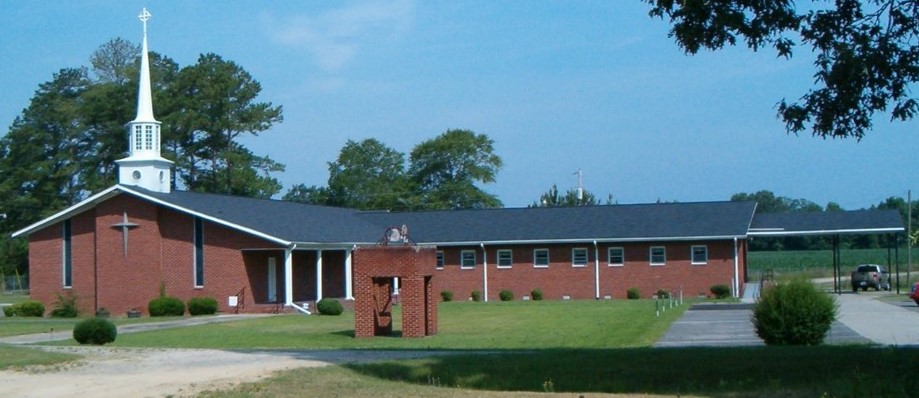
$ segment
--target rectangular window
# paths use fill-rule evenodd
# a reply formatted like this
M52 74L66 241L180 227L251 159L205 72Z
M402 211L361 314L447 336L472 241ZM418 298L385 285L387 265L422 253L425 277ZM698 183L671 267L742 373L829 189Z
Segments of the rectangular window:
M696 246L691 246L691 264L698 265L707 264L707 246L703 245Z
M148 125L146 126L145 127L145 138L144 149L148 150L152 150L153 138L153 126L149 125Z
M436 268L439 269L443 269L444 265L444 255L443 251L436 251Z
M204 287L204 255L203 232L203 226L202 219L196 216L194 219L194 279L195 287Z
M134 146L135 150L141 150L142 148L142 127L139 125L135 125L134 128Z
M650 265L665 265L666 259L666 254L665 247L661 246L655 246L649 248L650 256Z
M497 250L497 268L511 268L513 263L512 256L512 250Z
M608 249L608 260L609 266L624 266L624 249L621 247L612 247Z
M72 243L71 220L68 219L63 222L62 233L62 279L63 287L67 288L72 287Z
M585 248L572 248L572 266L577 267L583 267L587 265L588 261L588 250Z
M461 250L461 268L466 269L470 269L475 267L476 263L476 254L475 250Z
M549 253L548 249L535 249L533 253L534 263L534 267L548 267L550 262L549 259Z

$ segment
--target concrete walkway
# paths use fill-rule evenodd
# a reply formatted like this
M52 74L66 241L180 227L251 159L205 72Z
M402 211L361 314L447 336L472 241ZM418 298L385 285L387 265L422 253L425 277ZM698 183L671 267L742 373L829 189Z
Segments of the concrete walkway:
M158 330L197 325L227 322L258 317L271 316L270 314L230 314L224 315L189 317L183 319L159 322L149 322L132 324L119 326L117 329L119 335L129 333ZM0 338L0 344L12 344L17 345L34 344L72 339L73 335L72 329L56 330L52 329L45 333L41 333L6 337Z
M839 305L839 314L825 341L826 344L856 344L873 343L888 346L919 346L919 309L911 302L891 301L882 301L877 299L892 294L887 292L863 292L858 294L850 293L834 295ZM684 313L655 345L655 347L720 346L750 346L765 345L755 333L751 319L753 304L700 304L692 307Z

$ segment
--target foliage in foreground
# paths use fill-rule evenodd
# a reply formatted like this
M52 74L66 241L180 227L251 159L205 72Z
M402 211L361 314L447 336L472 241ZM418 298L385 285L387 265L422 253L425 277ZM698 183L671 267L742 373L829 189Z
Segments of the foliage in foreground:
M286 371L260 382L241 385L232 391L208 392L204 397L298 397L305 391L323 391L326 396L370 397L391 396L460 397L499 397L512 396L498 391L519 391L515 397L545 392L549 381L555 393L579 394L602 393L643 395L737 397L866 397L906 397L919 389L919 379L913 376L919 372L919 352L913 348L881 348L865 346L817 347L680 348L672 349L647 348L584 350L543 350L524 353L452 354L416 360L379 362Z
M45 308L44 304L38 301L32 300L26 300L11 306L12 315L20 317L44 317Z
M106 319L93 317L83 320L77 323L73 330L73 338L81 345L85 344L102 345L114 342L117 336L117 330L115 324Z
M50 314L51 317L68 318L78 317L77 300L75 295L71 294L63 295L57 292L57 299L53 304L53 308Z
M836 317L838 308L834 298L822 292L812 283L803 279L795 279L766 289L762 294L761 300L754 309L753 320L756 333L769 345L816 345L822 343Z

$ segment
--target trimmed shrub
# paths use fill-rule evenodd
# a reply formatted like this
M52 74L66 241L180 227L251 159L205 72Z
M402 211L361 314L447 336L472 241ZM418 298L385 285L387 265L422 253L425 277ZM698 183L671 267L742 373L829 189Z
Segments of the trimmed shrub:
M640 298L640 292L638 288L633 287L628 289L627 290L627 298L631 300L638 299Z
M190 299L187 304L189 314L193 316L202 315L212 315L216 313L218 308L218 304L216 299L212 297L208 297L195 297Z
M543 300L543 293L541 289L540 288L536 288L531 291L531 296L532 300L538 301Z
M148 311L151 317L168 316L180 316L184 315L185 309L185 305L182 300L174 297L170 297L159 297L150 301L148 305Z
M21 317L43 317L45 310L44 304L38 301L32 300L27 300L13 305L12 308L13 315Z
M73 330L73 338L80 344L84 344L103 345L109 343L114 342L117 336L117 330L114 323L106 319L100 318L88 318L77 323Z
M57 292L57 299L53 304L54 307L50 313L50 317L66 318L78 317L78 312L76 303L77 299L75 295L71 294L63 295Z
M763 339L767 345L816 345L822 343L836 317L838 308L834 298L822 292L809 281L801 279L779 284L762 292L761 301L754 307L753 322L757 335Z
M329 298L323 298L317 302L316 306L319 314L324 315L341 315L343 311L343 308L340 302L337 300Z
M661 299L669 299L670 297L670 292L666 290L662 289L659 289L656 293L657 297Z
M443 302L449 302L453 300L453 292L449 290L444 290L443 292L442 290L440 294Z
M500 291L499 296L500 300L503 301L512 301L514 297L513 291L506 289Z
M471 296L472 300L477 302L482 300L482 294L481 292L477 290L473 290L471 293L470 298Z
M15 315L14 310L12 306L3 306L2 309L3 307L4 316L7 317L11 317Z
M731 289L730 286L722 284L714 285L710 288L711 293L713 294L715 298L719 299L723 299L729 297L731 293Z

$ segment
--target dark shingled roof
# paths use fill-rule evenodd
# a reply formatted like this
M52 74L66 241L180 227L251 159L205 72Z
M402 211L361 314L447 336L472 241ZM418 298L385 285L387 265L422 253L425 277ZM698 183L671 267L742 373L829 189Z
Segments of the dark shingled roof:
M379 225L408 225L411 240L420 243L470 243L584 240L613 241L721 238L745 236L755 208L754 202L706 202L702 203L682 203L590 206L584 207L552 207L388 213L361 213L361 217L372 220Z
M579 207L526 208L406 212L365 212L349 209L231 196L178 191L166 194L130 187L134 190L167 203L291 242L332 243L375 243L390 226L408 225L411 240L415 242L448 244L506 242L585 241L669 240L742 237L746 235L755 207L755 202L716 202L614 205Z
M776 236L863 233L899 232L904 230L901 216L897 210L859 210L853 211L770 213L756 214L751 225L749 236Z

